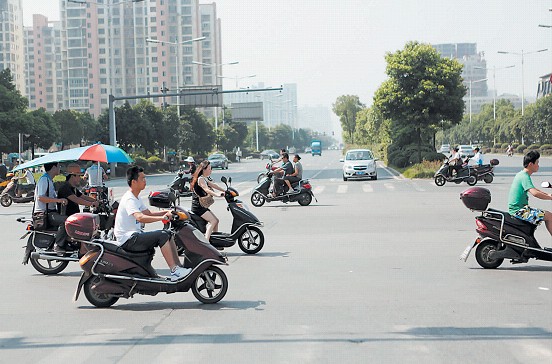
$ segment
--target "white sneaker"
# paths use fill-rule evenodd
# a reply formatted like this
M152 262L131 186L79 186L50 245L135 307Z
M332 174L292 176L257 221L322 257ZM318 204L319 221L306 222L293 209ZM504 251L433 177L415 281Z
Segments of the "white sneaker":
M192 270L193 269L188 268L186 268L179 266L173 271L171 271L171 281L176 281L181 279L187 276Z

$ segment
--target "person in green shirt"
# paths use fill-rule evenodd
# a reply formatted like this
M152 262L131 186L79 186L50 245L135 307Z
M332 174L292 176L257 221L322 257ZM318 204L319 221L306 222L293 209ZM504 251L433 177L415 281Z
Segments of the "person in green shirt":
M539 170L539 165L540 153L537 151L530 151L524 157L523 165L524 169L517 173L514 179L510 189L508 202L509 212L512 216L531 223L537 225L544 221L549 232L552 236L552 216L551 212L528 206L528 192L535 197L544 200L552 200L552 194L546 193L541 191L534 186L530 176Z

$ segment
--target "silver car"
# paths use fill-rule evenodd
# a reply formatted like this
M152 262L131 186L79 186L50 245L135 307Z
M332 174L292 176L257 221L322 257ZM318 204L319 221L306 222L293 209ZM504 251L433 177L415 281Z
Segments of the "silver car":
M340 160L340 162L344 162L343 169L343 180L346 181L350 178L366 178L368 177L374 180L377 180L377 173L376 162L378 159L374 157L373 153L367 149L354 149L346 152L345 158Z
M214 168L228 169L228 162L229 164L227 157L223 154L213 154L208 157L208 161L210 162L211 166L214 170Z

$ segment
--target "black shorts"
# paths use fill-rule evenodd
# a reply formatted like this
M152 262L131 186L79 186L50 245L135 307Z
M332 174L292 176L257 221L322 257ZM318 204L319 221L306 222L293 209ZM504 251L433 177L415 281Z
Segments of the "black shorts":
M152 249L157 246L161 247L165 245L170 238L170 233L164 230L157 230L155 231L134 233L126 242L121 245L122 249L132 252L143 252L148 251Z

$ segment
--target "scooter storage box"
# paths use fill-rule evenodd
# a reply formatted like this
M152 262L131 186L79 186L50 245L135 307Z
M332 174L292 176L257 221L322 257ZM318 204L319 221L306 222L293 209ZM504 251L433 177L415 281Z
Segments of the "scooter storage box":
M485 188L479 187L473 187L464 191L460 194L460 198L466 207L472 210L481 211L485 211L491 201L491 194L489 190Z
M491 159L490 162L491 165L494 166L499 165L499 160L497 159Z
M164 190L162 191L155 191L151 192L148 198L150 206L161 208L170 208L171 206L169 198L169 194L170 190Z
M81 240L91 240L98 233L100 226L100 220L98 215L90 213L77 213L68 217L65 223L67 233L71 238Z

